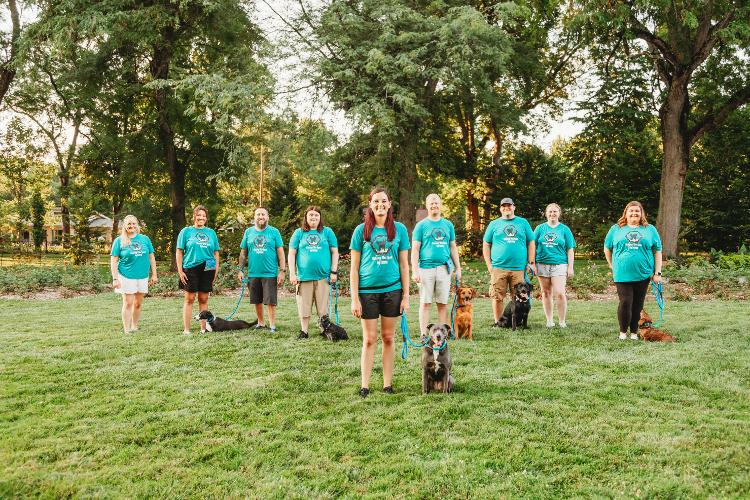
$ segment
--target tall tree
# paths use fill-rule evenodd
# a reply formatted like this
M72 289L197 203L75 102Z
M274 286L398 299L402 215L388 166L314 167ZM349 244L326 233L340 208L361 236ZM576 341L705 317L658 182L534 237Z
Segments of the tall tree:
M583 1L584 11L596 33L609 34L599 40L614 47L613 52L624 47L619 55L636 52L640 49L653 60L653 70L662 84L662 100L659 112L663 158L657 226L664 242L664 252L667 257L677 256L685 181L689 167L691 149L707 132L720 124L735 110L750 100L750 62L746 56L750 43L750 6L745 0L633 0L621 2L606 0ZM696 104L695 86L703 79L711 81L711 86L719 91L721 98L706 108ZM718 61L732 61L733 71L728 74L721 72L701 72L703 66L712 59Z
M0 32L0 48L4 53L0 62L0 104L2 104L4 98L16 74L19 54L19 42L21 34L21 23L17 1L15 0L8 0L3 4L7 4L10 21L10 33ZM4 17L0 17L0 20L4 21Z

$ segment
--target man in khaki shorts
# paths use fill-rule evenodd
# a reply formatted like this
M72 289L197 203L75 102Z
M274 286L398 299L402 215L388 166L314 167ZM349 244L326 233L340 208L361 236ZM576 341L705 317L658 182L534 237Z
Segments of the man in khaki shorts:
M524 271L527 266L536 274L536 269L534 260L536 248L534 234L527 220L521 217L515 216L515 206L512 198L503 198L501 202L501 217L492 221L488 226L483 239L483 255L491 280L490 291L493 301L493 314L494 318L493 327L499 327L498 323L503 311L503 303L506 292L510 289L512 295L514 285L524 282Z
M425 335L429 320L431 304L436 301L438 314L438 322L448 324L448 307L451 279L451 268L455 266L456 274L456 279L460 281L461 271L453 224L441 216L442 202L437 194L429 194L426 199L426 205L428 212L428 217L419 222L415 227L412 236L412 247L411 260L413 272L413 281L420 285L420 308L419 313L420 335Z

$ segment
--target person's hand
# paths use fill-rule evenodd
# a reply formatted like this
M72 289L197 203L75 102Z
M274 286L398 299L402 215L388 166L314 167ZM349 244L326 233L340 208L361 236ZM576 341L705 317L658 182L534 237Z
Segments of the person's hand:
M284 283L285 275L285 271L283 270L281 270L278 275L277 278L277 285L280 286Z
M462 274L462 270L457 268L455 274L456 281L459 283L461 282Z
M567 278L572 278L574 275L574 268L571 264L567 269Z
M153 285L157 283L158 281L157 275L155 274L154 273L151 277L150 281L150 285Z
M112 282L112 288L115 289L119 289L121 285L120 282L119 278L114 278Z
M652 278L653 282L658 284L659 283L661 282L662 278L663 277L657 274L654 274Z
M238 272L238 279L241 283L244 278L244 274L241 270L239 271Z
M336 283L338 279L338 274L334 274L332 273L329 275L330 283Z
M362 308L361 303L358 297L352 297L351 304L351 311L353 315L357 318L361 318L362 314Z
M405 293L402 299L400 306L400 312L403 313L408 312L409 306L409 297L408 293Z
M290 271L290 275L289 280L291 284L295 285L295 286L299 284L300 282L295 272L294 271Z
M530 264L527 264L527 266L531 271L533 273L532 277L533 276L537 275L537 271L536 264L534 263Z
M189 284L188 283L188 279L187 276L184 271L185 270L179 269L178 268L178 273L180 281L185 285Z
M414 271L412 276L412 280L416 283L420 283L421 281L420 273L418 268L417 267Z

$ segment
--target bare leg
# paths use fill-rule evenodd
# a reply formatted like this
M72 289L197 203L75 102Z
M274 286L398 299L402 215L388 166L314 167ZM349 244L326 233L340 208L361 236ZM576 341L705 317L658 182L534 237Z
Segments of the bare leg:
M203 311L208 310L208 306L209 292L198 292L199 311ZM203 333L206 329L206 323L205 319L200 321L201 326L201 330Z
M420 303L419 315L420 335L421 336L426 334L427 326L429 323L429 319L430 313L431 303Z
M141 293L136 293L135 296L132 319L131 328L133 330L138 330L139 321L141 316L143 299L145 294Z
M361 356L361 387L365 388L369 388L369 384L374 361L374 355L377 345L377 319L362 319L361 322L363 333L363 342Z
M554 299L556 303L559 322L562 326L566 324L567 303L566 290L566 283L567 279L566 276L551 277Z
M381 337L383 341L383 386L387 387L392 385L392 380L394 369L395 360L394 349L394 342L396 319L398 318L385 317L381 317Z
M133 318L133 310L135 298L135 294L127 294L123 293L122 296L123 300L122 305L122 309L121 314L123 326L123 332L128 333L132 330Z
M193 304L195 300L196 294L195 292L186 292L185 293L183 305L183 327L186 332L190 330L190 324L192 317L192 312Z
M448 324L449 319L448 316L448 308L447 304L443 304L437 303L436 306L437 304L438 321L441 323Z
M553 323L553 282L554 278L545 277L539 276L539 281L542 294L542 300L543 308L546 320L548 326Z
M492 303L493 314L495 323L497 323L502 316L503 304L503 299L499 299L493 298Z
M261 304L254 304L254 306L256 311L256 315L258 319L258 326L263 326L265 325L263 309L263 305Z
M276 325L275 320L276 316L276 312L277 306L273 305L267 305L268 314L269 320L269 326L271 327L275 327Z

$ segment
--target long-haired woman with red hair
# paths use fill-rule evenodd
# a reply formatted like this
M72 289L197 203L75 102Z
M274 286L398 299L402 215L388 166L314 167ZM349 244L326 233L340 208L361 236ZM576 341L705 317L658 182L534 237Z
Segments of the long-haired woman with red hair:
M364 399L369 393L369 384L377 345L378 323L380 318L380 332L383 343L383 392L393 394L392 379L394 367L394 343L396 320L409 306L409 270L408 251L411 245L405 225L394 220L390 197L384 188L376 188L371 191L363 223L356 227L351 240L351 311L354 316L361 319L363 334L363 344L361 356L361 388L359 393Z

